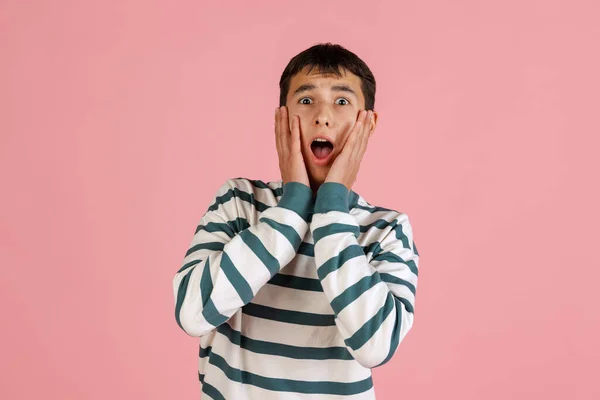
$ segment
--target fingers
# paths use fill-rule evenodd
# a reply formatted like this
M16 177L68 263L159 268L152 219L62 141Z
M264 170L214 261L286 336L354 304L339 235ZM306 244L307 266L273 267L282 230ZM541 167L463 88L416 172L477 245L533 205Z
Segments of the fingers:
M345 151L352 152L352 148L353 148L357 138L362 132L365 124L364 124L367 114L367 110L361 110L358 115L354 125L348 136L347 135L346 140L343 146L343 149L350 148Z
M275 110L274 121L275 119L274 128L277 152L280 153L281 151L281 141L279 131L279 119L280 109L278 106Z
M354 126L347 138L343 146L342 152L349 157L356 157L360 158L366 149L366 145L369 137L369 132L371 128L372 115L372 111L366 110L361 110L358 115Z
M282 139L282 144L285 150L286 158L289 151L290 135L289 128L288 115L288 111L286 106L282 106L280 113L281 114L280 119L280 135Z
M363 140L365 135L368 136L368 132L370 131L372 118L372 111L368 110L369 111L365 110L365 113L359 136L359 142Z
M294 115L292 120L291 141L292 147L294 151L300 150L300 129L298 116Z
M286 106L281 106L276 109L275 116L275 123L276 145L278 146L278 150L282 160L287 160L292 152L300 151L300 132L299 121L296 116L292 117L291 125L288 116L288 110Z
M283 158L287 158L287 155L289 151L288 144L289 140L288 139L289 134L287 128L286 129L287 123L285 119L285 106L278 107L278 112L276 116L277 122L276 121L277 131L277 135L279 143L280 153Z
M369 139L372 126L373 111L369 110L366 114L360 136L357 140L358 140L358 156L361 160L366 150L367 144Z
M363 156L362 155L366 149L367 142L370 136L370 133L372 126L373 111L369 110L365 114L362 126L359 137L357 138L359 155Z
M367 119L369 116L369 111L365 110L361 110L355 128L355 140L360 140L364 131L366 126L368 126Z
M301 141L300 140L300 126L299 117L295 115L291 117L291 121L290 122L289 112L286 106L281 106L282 111L280 112L281 116L280 135L283 139L282 140L282 144L286 150L286 155L289 155L290 150L296 151L300 151L301 146L300 145Z

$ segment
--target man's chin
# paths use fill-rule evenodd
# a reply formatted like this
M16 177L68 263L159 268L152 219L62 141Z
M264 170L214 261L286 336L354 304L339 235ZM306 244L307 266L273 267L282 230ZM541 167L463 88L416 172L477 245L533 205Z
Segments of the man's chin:
M308 177L313 191L316 191L321 184L325 181L328 173L331 167L329 166L320 166L312 164L311 160L307 161L305 159L305 164L307 168Z
M316 193L318 189L325 180L325 178L321 178L309 177L310 186L314 193Z

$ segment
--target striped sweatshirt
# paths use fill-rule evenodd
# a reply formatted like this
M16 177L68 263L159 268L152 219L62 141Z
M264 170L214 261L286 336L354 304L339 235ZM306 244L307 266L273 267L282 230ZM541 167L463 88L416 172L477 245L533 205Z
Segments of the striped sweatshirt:
M233 177L223 184L197 226L181 267L173 279L175 318L180 328L190 336L199 337L198 379L202 383L202 399L348 399L357 400L376 399L371 370L388 362L413 325L419 258L408 217L405 213L371 205L357 193L338 182L324 182L314 196L310 187L299 182L264 181Z

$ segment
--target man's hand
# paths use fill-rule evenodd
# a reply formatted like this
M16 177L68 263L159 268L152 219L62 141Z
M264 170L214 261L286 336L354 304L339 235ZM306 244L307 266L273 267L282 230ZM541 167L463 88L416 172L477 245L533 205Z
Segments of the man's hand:
M343 145L343 149L333 163L324 182L336 182L344 184L350 190L355 182L362 159L367 147L367 143L373 128L373 111L361 110L356 121L354 126Z
M279 156L279 166L284 184L290 182L300 182L310 187L308 175L301 151L300 126L299 116L293 116L291 126L291 133L288 118L288 111L286 106L281 106L276 109L275 114L275 134L277 151Z

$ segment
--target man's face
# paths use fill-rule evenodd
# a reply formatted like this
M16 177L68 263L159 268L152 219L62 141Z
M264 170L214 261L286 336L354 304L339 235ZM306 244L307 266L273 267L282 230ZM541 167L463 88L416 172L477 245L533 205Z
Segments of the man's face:
M365 107L365 101L361 88L361 79L349 71L343 69L343 77L339 78L334 75L323 75L314 67L310 74L306 74L307 68L291 78L290 85L286 100L286 106L289 112L290 130L293 115L298 115L300 119L300 126L301 148L311 186L315 190L324 182L333 162L341 152L346 139L355 124L359 113ZM313 151L313 140L319 136L325 136L333 143L333 152L325 159L320 161ZM377 117L375 113L373 123L366 121L374 127Z

